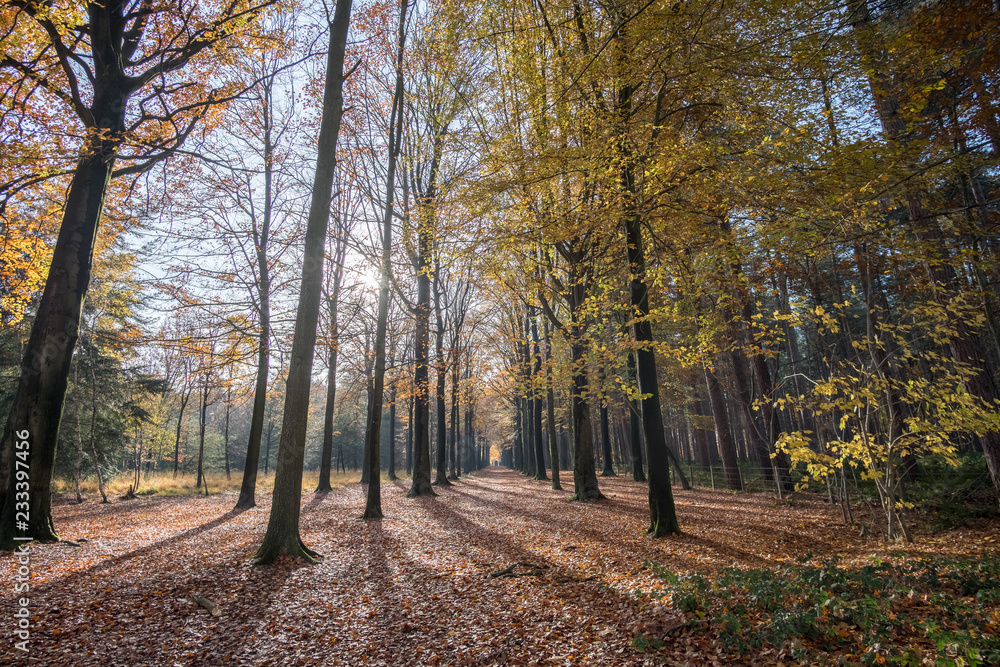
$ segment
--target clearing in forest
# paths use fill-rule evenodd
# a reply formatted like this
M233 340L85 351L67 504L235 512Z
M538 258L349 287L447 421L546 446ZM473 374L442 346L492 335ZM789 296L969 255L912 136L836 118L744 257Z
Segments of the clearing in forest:
M274 566L254 568L248 564L266 529L268 497L253 511L232 512L235 496L144 498L110 504L59 504L54 512L64 543L31 545L31 637L27 656L5 641L0 659L4 664L99 665L488 665L795 664L824 661L864 662L864 655L932 657L936 649L918 624L894 624L903 604L924 619L935 618L932 600L914 583L910 597L888 598L870 627L850 604L851 580L823 588L844 591L812 627L826 627L839 636L835 657L828 637L811 636L808 627L785 634L773 619L790 617L786 609L756 610L729 584L732 609L710 603L711 582L733 583L733 569L774 574L775 581L800 575L808 557L815 564L839 555L838 568L888 573L881 558L908 563L975 556L974 561L989 562L1000 527L995 520L934 535L918 528L916 545L890 547L843 524L838 509L812 497L787 502L766 495L704 490L675 491L683 535L653 541L646 536L646 486L625 479L601 479L606 501L570 504L567 494L507 470L492 467L438 491L438 498L406 499L404 482L383 486L384 521L360 521L365 489L356 483L327 495L304 495L302 534L305 543L326 557L318 566L303 566L284 559ZM978 618L987 630L997 617L988 585L981 581ZM13 609L11 556L0 572L3 609ZM860 643L884 626L891 629L875 654ZM201 596L219 605L218 616L190 601ZM976 592L953 590L956 601L976 602Z

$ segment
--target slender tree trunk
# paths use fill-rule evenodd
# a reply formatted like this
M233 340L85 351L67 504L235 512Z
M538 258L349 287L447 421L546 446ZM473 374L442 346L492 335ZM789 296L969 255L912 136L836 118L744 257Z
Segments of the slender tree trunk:
M81 492L81 472L83 453L84 450L81 427L80 413L82 405L82 401L76 401L74 413L75 418L77 453L74 474L76 500L77 504L82 504L83 500ZM78 364L74 368L74 384L77 389L80 387L78 379Z
M271 134L271 117L270 88L265 92L264 126L264 201L262 221L259 233L255 224L253 231L255 244L258 276L258 295L260 326L258 334L258 362L251 424L240 494L234 509L249 509L255 506L255 495L260 449L267 399L270 352L270 298L271 284L268 248L273 207L273 144Z
M465 411L465 433L466 443L464 449L466 453L466 472L473 472L476 468L474 458L474 449L473 412L473 404L471 398L466 402ZM466 366L465 376L467 380L471 379L471 357Z
M544 457L544 448L542 422L542 404L541 391L537 384L541 379L542 362L537 324L537 317L529 312L530 326L530 332L532 344L532 381L530 385L532 394L532 408L533 418L532 422L533 438L535 449L534 457L535 463L535 471L534 478L538 480L549 480L546 471Z
M583 325L580 319L583 307L585 286L573 275L570 280L571 308L571 355L573 372L571 390L573 413L575 450L574 455L574 493L571 499L580 501L603 499L603 495L599 489L594 460L593 434L591 425L590 410L587 400L588 390L587 372L584 360L586 352L582 338L583 332ZM576 274L575 266L571 273Z
M272 437L274 425L274 421L269 419L266 443L266 448L264 460L264 472L265 476L269 473L270 451L271 451Z
M397 387L395 381L392 386L390 397L389 431L388 436L388 467L387 474L390 481L397 481L395 450L396 446L396 417Z
M633 87L625 85L619 89L617 102L622 124L618 147L623 159L619 174L621 188L625 196L623 216L630 273L630 304L633 310L633 337L637 345L636 356L639 391L645 396L640 403L645 441L649 465L649 494L650 524L647 533L654 537L680 533L670 482L670 471L661 410L651 327L648 319L650 311L648 288L646 282L645 254L641 231L641 219L635 199L637 191L632 155L626 128L631 114Z
M705 365L705 376L714 419L716 426L716 436L725 471L727 486L731 489L738 490L742 489L742 482L737 461L736 449L730 433L730 426L720 385L716 374Z
M560 455L555 422L555 410L554 405L555 401L551 365L551 357L550 324L547 319L543 317L543 340L548 363L546 363L546 381L547 389L546 394L547 424L552 476L552 489L561 491L560 476Z
M327 381L327 391L324 415L324 425L320 472L316 492L327 492L333 490L330 481L332 462L334 422L336 399L336 385L339 345L338 334L338 305L341 275L338 267L335 272L333 291L328 301L330 309L330 331L331 341L329 349Z
M406 462L406 471L407 475L411 475L413 468L413 454L414 426L413 422L414 418L414 398L411 393L409 400L407 433L406 450L405 456Z
M606 402L602 400L600 408L600 423L602 439L602 447L604 463L602 475L611 477L616 476L612 463L613 459L613 455L610 434L610 430L608 408Z
M634 481L645 482L646 478L643 465L641 449L642 428L640 407L638 400L629 400L627 404L629 415L629 428L630 456ZM627 359L627 371L630 384L636 384L636 351L631 351Z
M456 335L453 347L451 400L451 423L449 449L451 462L449 479L458 480L460 473L460 466L458 446L460 439L460 421L461 415L459 401L459 363L458 336Z
M99 491L102 498L102 504L109 503L105 490L105 485L97 454L96 445L96 425L98 410L98 392L96 374L96 358L92 356L91 363L91 413L89 431L89 443L98 480Z
M204 478L203 467L205 434L206 426L207 402L209 391L209 387L206 381L206 385L202 388L201 397L199 439L199 449L196 488L200 489Z
M370 452L370 458L368 462L369 478L364 519L379 519L383 518L380 493L380 443L386 357L385 349L388 314L391 264L392 228L392 216L395 188L395 175L397 159L400 149L403 121L403 54L405 42L405 29L408 0L402 0L400 5L393 105L389 127L389 150L386 181L386 192L382 223L382 249L378 317L376 329L373 403L369 412L369 438L365 446Z
M182 388L181 393L181 400L175 438L174 465L173 476L176 478L179 468L179 446L181 438L183 419L183 415L192 390L187 385L187 380L185 380L185 384Z
M515 412L514 416L515 420L514 429L514 441L512 445L512 462L514 470L521 470L520 460L521 456L523 434L522 421L522 402L519 397L515 402Z
M230 423L231 401L231 388L227 390L227 395L225 408L224 435L224 455L225 469L227 481L231 479L229 452L229 431Z
M445 399L447 370L443 351L444 329L439 279L440 273L440 266L436 266L434 284L434 306L437 325L435 335L436 367L437 374L435 391L436 415L437 426L436 433L436 475L433 485L450 485L447 474L446 403Z
M299 532L302 474L311 377L322 283L323 258L336 160L336 149L343 107L343 68L352 0L338 0L331 25L323 108L318 143L317 165L305 238L302 276L285 398L281 436L272 505L267 530L256 556L257 563L272 563L280 554L287 553L315 563L318 555L303 544Z

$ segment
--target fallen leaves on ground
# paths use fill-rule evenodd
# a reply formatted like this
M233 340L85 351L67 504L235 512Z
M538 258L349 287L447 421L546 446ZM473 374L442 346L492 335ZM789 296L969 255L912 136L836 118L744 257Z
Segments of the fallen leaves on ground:
M714 635L685 626L684 613L648 595L665 585L654 570L711 575L725 567L768 568L810 553L817 557L840 555L842 564L863 563L894 548L842 525L839 509L812 497L789 503L764 494L737 494L711 490L674 491L683 535L653 540L644 535L648 517L645 485L619 478L600 480L607 501L570 504L568 494L510 471L492 468L438 490L437 498L406 499L407 482L383 485L383 521L359 521L364 504L363 486L355 484L326 495L304 494L301 526L303 542L326 557L318 566L305 566L286 558L267 568L249 565L266 527L269 498L260 498L262 506L246 512L231 511L236 496L137 499L110 504L58 504L54 515L64 543L31 546L31 641L27 657L6 641L0 658L4 663L66 665L509 665L780 664L781 655L733 655ZM984 521L979 528L920 535L906 552L929 557L957 556L992 547L1000 532L997 522ZM0 574L2 608L14 610L13 569L6 566ZM662 646L636 648L638 635L663 637ZM197 597L216 603L220 615L211 615Z

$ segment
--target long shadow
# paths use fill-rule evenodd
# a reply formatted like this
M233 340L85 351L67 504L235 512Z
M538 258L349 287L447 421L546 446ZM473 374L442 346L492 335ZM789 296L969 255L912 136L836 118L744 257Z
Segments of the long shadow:
M272 620L271 604L295 569L284 564L254 569L239 559L213 560L200 549L189 554L180 544L229 522L242 512L232 510L221 516L168 538L99 563L69 575L32 588L32 604L55 615L44 614L32 638L32 651L40 649L50 656L68 641L73 644L73 666L156 664L216 664L218 655L234 655L255 631L255 626ZM141 557L168 550L170 561L163 565L151 560L148 564L134 565L139 572L150 571L152 576L136 576L128 564ZM198 594L216 602L223 610L222 616L212 617L184 598ZM133 641L137 633L147 633L154 626L157 634L156 642ZM105 583L94 575L113 569L121 572L114 581ZM231 544L221 536L223 548ZM199 637L197 644L191 642L192 635ZM62 628L58 637L52 628Z
M613 540L596 529L586 529L560 521L552 513L546 514L531 510L500 500L487 500L470 493L455 489L451 492L461 495L478 504L508 512L513 515L521 516L547 526L563 531L571 531L590 541L604 543L613 543ZM586 508L598 507L607 501L599 501L595 503L587 503Z
M186 540L218 527L243 513L243 511L234 509L221 516L204 524L194 527L170 537L115 557L110 558L78 571L74 572L66 577L55 579L35 587L36 591L43 592L54 586L63 587L85 577L120 566L129 561L156 552L176 543Z
M476 503L525 517L544 525L577 534L583 539L596 543L616 544L617 540L596 529L587 529L561 522L552 515L526 509L498 499L488 500L453 487L450 492L464 497ZM708 550L723 558L744 561L748 564L767 564L766 560L754 553L698 534L685 533L669 538L674 541ZM644 511L627 502L616 499L608 499L594 503L588 503L585 507L594 514L602 514L614 520L623 512L641 520L649 517ZM711 507L704 505L684 506L684 513L699 523L702 532L714 522L729 529L733 527L733 521L704 515L711 511ZM801 543L804 539L795 532L768 527L758 527L756 532L771 535L778 538L793 537ZM819 542L815 540L806 540L805 548L818 546ZM498 490L494 495L503 495ZM743 514L751 510L741 510Z
M117 517L134 513L139 511L152 509L179 504L201 497L183 496L174 496L168 497L164 496L159 498L147 498L130 501L116 501L105 504L98 502L86 502L82 504L75 503L57 506L62 507L80 508L78 511L64 513L60 512L56 518L60 522L78 519L93 519L113 515Z
M314 492L311 500L301 508L301 514L304 515L308 514L316 509L321 505L332 495L337 493L341 489L336 489L332 491Z
M466 542L485 551L506 555L507 562L529 562L535 565L543 565L549 574L562 572L571 575L580 574L572 569L553 562L543 555L529 551L503 534L492 531L468 519L445 504L427 500L421 503L430 516L448 529L453 529L468 537ZM612 597L615 601L614 605L638 606L637 599L631 596L620 594L617 590L606 587L599 581L592 581L588 578L581 580L571 576L570 580L563 585L555 581L538 583L547 587L548 594L561 598L575 605L580 605L579 587L586 587L590 590L597 589L601 595Z

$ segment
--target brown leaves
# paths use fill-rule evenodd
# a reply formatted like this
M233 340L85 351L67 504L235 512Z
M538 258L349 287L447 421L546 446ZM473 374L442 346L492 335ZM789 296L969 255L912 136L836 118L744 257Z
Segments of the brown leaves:
M234 496L141 499L109 505L56 505L56 521L79 548L33 544L32 657L42 663L63 664L70 654L74 665L179 664L510 665L640 665L654 658L678 665L777 664L777 656L729 656L707 629L682 626L683 617L664 600L634 596L634 590L655 591L660 581L644 562L657 562L673 572L712 571L730 564L759 567L800 556L808 550L819 556L843 553L845 562L862 562L882 548L879 537L863 538L839 525L839 510L814 499L778 504L767 496L700 490L676 491L683 536L653 541L645 535L647 487L622 479L601 480L612 499L588 504L566 503L566 495L512 472L490 469L442 490L435 499L405 499L405 483L383 487L384 521L358 521L364 489L354 484L320 499L304 498L303 539L326 556L322 563L308 568L286 559L271 567L251 568L247 563L267 524L267 507L231 515ZM990 523L981 530L920 538L912 553L957 554L998 533ZM189 600L194 595L213 601L223 613L214 617ZM639 635L663 642L639 652L632 642ZM10 606L12 589L4 580L0 605ZM898 604L924 605L919 595ZM16 658L6 646L0 660Z

